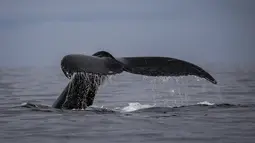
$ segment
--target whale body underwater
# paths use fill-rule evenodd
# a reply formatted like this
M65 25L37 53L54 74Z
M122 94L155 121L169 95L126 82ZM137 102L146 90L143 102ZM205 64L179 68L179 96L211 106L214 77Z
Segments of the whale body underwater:
M66 77L71 80L69 82L62 92L51 107L61 109L85 109L93 104L94 99L99 87L105 80L109 75L121 74L123 72L128 72L134 74L138 74L148 76L184 76L193 75L198 77L203 78L214 84L217 84L217 82L210 74L200 67L194 64L178 59L167 57L123 57L115 58L109 53L105 51L101 51L94 53L91 57L90 55L76 54L71 54L64 56L61 62L61 68Z

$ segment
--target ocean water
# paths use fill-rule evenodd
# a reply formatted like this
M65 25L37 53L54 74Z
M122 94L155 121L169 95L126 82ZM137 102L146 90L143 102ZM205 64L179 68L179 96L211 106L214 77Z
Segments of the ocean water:
M218 84L214 85L205 80L191 76L174 78L165 78L159 77L155 78L125 73L110 77L99 90L94 102L93 106L85 110L60 110L49 108L69 81L61 71L59 67L34 68L23 68L1 68L0 71L0 141L2 143L25 143L29 142L46 143L82 143L86 142L95 143L112 143L116 142L129 143L145 142L150 143L155 142L159 143L163 142L167 143L171 142L176 143L236 143L253 143L255 139L255 72L233 71L224 72L220 71L209 71L218 82Z

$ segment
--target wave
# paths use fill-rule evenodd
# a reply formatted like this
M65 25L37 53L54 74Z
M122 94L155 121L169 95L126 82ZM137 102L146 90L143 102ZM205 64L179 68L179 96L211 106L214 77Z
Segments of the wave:
M233 108L254 108L255 104L237 104L221 103L219 104L211 103L207 101L203 101L193 105L172 106L161 107L163 106L157 106L156 104L152 105L146 104L141 104L137 102L129 103L128 102L128 106L122 107L115 107L114 109L110 109L103 107L89 107L84 110L75 110L77 109L69 110L65 110L52 108L51 106L46 105L29 103L29 102L21 104L20 108L21 107L27 108L32 110L32 111L53 112L73 112L86 111L86 113L105 114L110 113L108 114L115 113L149 113L147 112L154 113L160 113L179 112L185 111L194 112L204 110L212 109Z

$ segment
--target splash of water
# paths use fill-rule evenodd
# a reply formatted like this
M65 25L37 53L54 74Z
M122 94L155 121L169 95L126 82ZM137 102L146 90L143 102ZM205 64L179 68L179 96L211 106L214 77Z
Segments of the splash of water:
M98 89L98 88L103 82L105 78L105 76L89 73L77 72L72 75L71 80L69 84L66 99L63 105L64 107L69 108L75 108L84 109L88 106L89 106L93 103L94 97Z
M156 105L152 105L144 104L144 105L137 102L133 102L135 103L128 103L128 106L125 107L121 109L121 112L131 112L142 109L154 107Z
M159 76L157 77L143 76L143 80L149 81L150 84L152 84L151 91L155 93L156 94L152 94L154 103L163 103L164 106L175 105L179 105L188 104L188 103L190 99L189 94L192 91L190 90L194 90L198 89L196 87L194 88L190 87L191 83L193 85L199 82L203 81L204 80L196 76L194 76L190 75L192 76L188 76L169 77ZM161 90L159 91L156 90L161 87L160 83L161 84L167 84L165 83L172 84L174 87L168 89L166 92ZM207 88L201 85L202 86L201 90L203 91L208 89ZM175 98L178 97L177 99ZM164 98L163 100L161 99ZM195 77L195 81L194 79Z
M199 105L209 105L210 106L215 105L215 103L211 103L207 101L203 101L203 102L196 103Z

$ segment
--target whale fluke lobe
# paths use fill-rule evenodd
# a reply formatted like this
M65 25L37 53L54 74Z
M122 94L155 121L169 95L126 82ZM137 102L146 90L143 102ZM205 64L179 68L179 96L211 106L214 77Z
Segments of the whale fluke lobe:
M150 76L181 76L192 75L207 79L209 81L214 84L217 84L217 81L207 72L200 67L194 64L181 60L173 58L165 57L120 57L116 58L109 53L105 51L100 51L93 54L92 56L80 54L71 54L64 56L61 62L61 68L63 72L67 78L71 79L70 81L61 94L54 103L51 107L62 109L60 108L69 109L84 109L87 107L92 105L99 86L104 82L105 78L109 75L119 74L125 71L130 73L143 75Z
M73 74L73 73L80 72L92 73L97 74L104 75L108 75L120 73L123 71L123 67L122 66L119 62L114 59L113 59L110 57L108 57L110 55L106 55L107 57L105 57L104 53L95 53L95 56L90 56L79 54L72 54L64 56L64 57L61 61L61 68L64 73L66 77L70 79Z
M116 59L122 63L123 63L125 72L126 71L135 74L139 74L149 76L183 76L192 75L197 76L201 78L205 78L206 79L214 84L217 84L217 81L207 72L200 67L191 63L181 60L173 58L163 57L125 57Z

